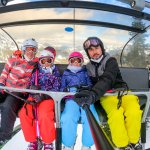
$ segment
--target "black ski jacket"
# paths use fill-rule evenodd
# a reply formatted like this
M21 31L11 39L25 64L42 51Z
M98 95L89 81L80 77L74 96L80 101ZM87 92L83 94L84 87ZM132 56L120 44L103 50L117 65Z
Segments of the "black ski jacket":
M93 86L92 90L95 91L99 98L103 96L108 90L124 87L128 86L127 85L123 80L119 68L117 61L114 57L112 57L104 58L108 55L105 55L103 59L99 62L101 63L96 63L91 61L86 67L87 67L88 73L92 81L94 86ZM102 69L99 69L100 68Z

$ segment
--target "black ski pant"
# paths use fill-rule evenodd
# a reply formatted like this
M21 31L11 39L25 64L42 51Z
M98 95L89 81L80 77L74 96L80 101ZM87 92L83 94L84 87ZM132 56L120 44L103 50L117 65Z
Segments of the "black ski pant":
M16 120L17 114L19 110L22 106L23 105L23 101L21 101L21 100L14 97L8 94L6 94L5 97L6 97L4 101L5 102L0 103L0 141L2 141L7 140L11 138L11 134L13 130L14 124ZM15 93L15 95L17 95L23 97L23 94L19 93Z

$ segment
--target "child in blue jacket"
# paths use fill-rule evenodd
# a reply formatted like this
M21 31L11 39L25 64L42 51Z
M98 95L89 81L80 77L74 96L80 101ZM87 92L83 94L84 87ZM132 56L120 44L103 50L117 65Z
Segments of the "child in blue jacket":
M61 117L62 133L62 142L64 145L64 150L73 150L74 148L75 143L76 139L77 127L79 119L81 118L81 122L83 126L82 138L82 142L83 146L82 146L81 150L90 150L92 145L94 144L88 121L84 110L70 97L65 100L65 107ZM82 66L84 61L83 56L80 52L75 52L71 53L68 60L69 64L67 68L64 72L62 76L61 87L61 91L66 91L75 92L84 86L89 87L93 86L92 85L89 77L88 76L86 68ZM97 120L98 120L98 116L95 109L94 104L90 105L90 108Z

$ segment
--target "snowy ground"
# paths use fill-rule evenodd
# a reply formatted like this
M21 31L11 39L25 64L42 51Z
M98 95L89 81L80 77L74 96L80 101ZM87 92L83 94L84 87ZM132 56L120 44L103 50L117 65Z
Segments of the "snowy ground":
M27 148L28 143L26 142L25 141L23 135L22 130L14 136L4 147L4 148L1 149L4 150L26 150ZM76 143L78 144L76 144L74 149L76 150L80 150L82 145L81 142L81 135L82 131L82 127L79 123L78 128L77 134L77 139ZM15 125L18 125L19 121L18 119ZM92 150L96 150L94 145L92 148Z
M26 150L27 148L28 143L26 142L25 142L22 131L21 131L13 137L4 147L4 148L1 149L3 150ZM82 127L80 124L78 127L78 131L77 142L76 142L77 144L75 146L75 150L80 150L82 145L81 143L81 139ZM147 142L145 146L145 150L146 149L150 150L150 122L147 125L148 126L147 131ZM92 150L96 150L95 145L94 147L93 145ZM16 125L19 123L19 120L17 120ZM150 119L149 117L149 122L150 120Z

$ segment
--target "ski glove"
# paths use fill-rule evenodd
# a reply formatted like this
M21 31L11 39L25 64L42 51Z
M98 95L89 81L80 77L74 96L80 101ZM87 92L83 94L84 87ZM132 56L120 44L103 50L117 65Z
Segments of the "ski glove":
M33 94L32 96L33 100L37 103L41 102L43 100L43 96L39 94Z
M0 93L5 94L4 89L0 89ZM0 83L0 86L6 86L2 83Z
M32 85L28 88L30 89L35 90L40 90L42 88L38 85Z
M84 90L80 92L76 94L75 94L74 98L75 96L74 101L80 106L84 106L85 104L90 105L94 103L95 103L98 98L98 94L97 96L96 92L87 90Z

